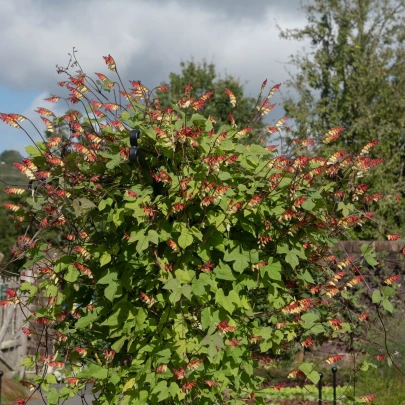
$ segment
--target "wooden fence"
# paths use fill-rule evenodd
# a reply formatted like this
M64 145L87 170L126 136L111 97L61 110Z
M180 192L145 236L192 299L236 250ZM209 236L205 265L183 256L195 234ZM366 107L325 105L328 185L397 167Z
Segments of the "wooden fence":
M21 362L27 354L27 345L28 341L26 335L22 333L22 325L23 327L25 317L23 312L19 306L0 306L0 368L8 374L14 375L19 374L21 378L24 374L24 368L19 366ZM19 281L15 278L0 278L0 301L6 299L6 290L9 288L15 289L19 287Z

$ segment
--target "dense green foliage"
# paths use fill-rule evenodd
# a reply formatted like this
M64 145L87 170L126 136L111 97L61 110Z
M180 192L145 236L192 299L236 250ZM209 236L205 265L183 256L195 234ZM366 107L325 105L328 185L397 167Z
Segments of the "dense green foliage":
M368 294L380 311L392 312L391 300L396 286L361 290L357 289L367 275L351 257L339 261L329 252L342 232L369 219L360 200L366 191L358 178L381 161L367 157L371 146L362 149L359 154L339 152L324 158L316 155L318 145L298 140L290 156L280 154L275 146L248 145L241 143L252 131L251 127L215 124L215 118L199 114L210 101L204 94L196 101L188 85L179 101L164 109L147 89L134 80L130 91L125 90L112 56L104 57L109 68L118 75L117 83L100 74L98 85L80 71L61 84L69 90L68 102L83 102L88 109L83 119L70 112L59 119L68 122L71 135L51 137L27 148L30 157L16 167L35 183L34 193L12 188L6 192L25 196L22 204L5 204L20 224L27 224L34 234L21 234L13 254L27 259L26 268L35 267L17 292L10 291L1 305L20 305L31 312L24 332L48 337L56 349L53 355L27 357L22 364L37 370L32 389L45 391L49 405L68 398L92 381L98 404L245 404L248 399L263 404L267 394L254 370L260 364L266 364L296 347L346 341L354 351L353 341L363 337L367 314L360 314L356 302L360 293ZM56 380L46 373L48 366L65 368L67 386L59 393L48 385ZM317 364L304 363L288 375L318 382ZM1 120L19 129L26 117L15 114L1 114ZM106 99L118 85L129 104L122 106ZM50 109L37 108L50 133L54 132ZM268 112L268 101L277 89L276 85L262 99L258 113ZM371 248L364 246L362 260L377 265ZM42 294L49 299L36 311L28 306ZM345 357L338 355L322 360L329 365ZM329 139L340 130L330 129L323 140ZM227 92L231 106L238 103L234 95ZM282 129L282 119L270 131ZM46 100L56 103L60 98L54 95ZM47 234L57 235L50 244ZM364 357L366 368L371 359ZM397 277L385 283L394 284Z
M192 88L190 94L192 98L198 99L206 93L213 91L214 93L209 102L204 107L202 111L206 117L210 115L214 117L218 125L227 124L232 124L229 115L230 113L241 128L254 125L255 131L243 141L259 143L259 140L265 138L262 131L264 127L260 115L258 120L255 116L255 107L258 99L245 96L243 86L239 80L227 74L222 78L219 76L213 63L208 64L205 60L199 63L193 61L181 62L181 74L173 73L169 74L168 92L158 92L158 96L161 101L161 106L168 107L173 102L177 102L184 94L185 87L192 83ZM236 108L232 108L225 90L229 89L235 96L237 100Z
M405 82L405 30L404 17L405 3L401 0L361 0L357 1L335 0L316 0L305 4L307 23L304 28L282 31L282 38L310 41L310 51L294 56L291 61L298 68L289 83L292 95L283 102L287 115L296 120L296 137L319 137L329 128L342 125L348 130L333 144L324 148L323 153L328 154L341 148L353 153L362 145L375 139L379 142L374 153L385 158L385 162L364 181L372 185L371 190L384 196L376 210L377 216L374 222L363 227L362 231L350 236L366 239L381 236L386 230L401 231L405 222L405 211L404 200L397 200L395 196L402 196L404 192L405 126L404 102Z

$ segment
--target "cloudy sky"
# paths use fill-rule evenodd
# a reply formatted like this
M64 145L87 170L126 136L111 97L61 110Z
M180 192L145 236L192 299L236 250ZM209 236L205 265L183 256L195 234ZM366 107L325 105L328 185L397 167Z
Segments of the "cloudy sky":
M55 65L66 65L73 47L78 50L77 56L85 72L107 72L102 56L112 54L124 79L140 80L146 85L152 87L167 79L170 72L179 72L179 61L204 59L215 64L219 73L228 73L239 78L245 85L246 93L253 96L257 93L263 80L267 78L272 84L287 81L286 63L291 55L302 49L304 44L280 39L277 24L284 29L302 27L306 21L299 0L88 0L55 1L51 0L0 0L0 112L25 114L29 117L35 117L33 110L39 106L54 107L41 100L51 93L56 94L62 90L56 86L56 82L64 79L56 73ZM0 151L7 149L16 149L22 152L29 141L23 133L0 122ZM276 116L282 117L283 112L280 106ZM56 108L52 109L57 113L64 113Z

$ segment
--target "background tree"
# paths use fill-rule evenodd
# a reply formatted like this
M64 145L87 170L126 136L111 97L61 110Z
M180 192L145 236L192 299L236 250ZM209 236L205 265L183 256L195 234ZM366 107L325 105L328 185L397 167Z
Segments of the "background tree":
M405 115L404 111L405 71L404 47L405 33L404 16L405 4L403 0L316 0L303 6L308 20L305 28L281 31L281 37L294 40L310 40L312 52L291 57L291 62L299 69L287 84L293 92L283 101L287 116L296 119L296 137L321 136L329 128L342 125L347 129L333 145L324 147L324 153L344 149L352 152L366 143L376 139L379 143L374 154L385 158L385 162L365 182L372 184L372 191L381 193L386 197L379 205L376 218L383 219L381 224L372 223L357 234L361 239L383 234L385 227L394 232L401 228L405 219L404 203L395 197L404 193L404 171Z
M169 107L172 101L176 101L183 96L185 87L192 83L191 97L197 99L207 92L213 91L214 93L209 102L204 105L203 112L206 115L211 115L217 122L220 126L224 124L230 124L230 119L229 114L231 113L241 130L250 121L256 105L257 99L245 96L243 85L240 81L227 73L223 79L218 75L214 64L204 60L201 62L188 61L179 63L182 69L180 74L174 73L169 73L169 83L161 83L169 86L169 91L165 92L158 92L158 96L161 101L161 105L165 107ZM251 142L260 142L260 138L258 135L264 127L261 118L255 126L255 130L247 141ZM229 103L229 97L226 93L225 89L229 89L235 96L238 101L235 108Z
M0 155L0 239L0 264L3 260L4 264L9 261L11 257L11 247L15 244L17 237L21 231L17 229L13 221L10 216L10 211L3 206L3 203L16 203L20 200L19 196L11 196L4 193L3 190L15 185L22 185L26 186L27 180L13 165L12 163L21 161L22 157L18 151L12 150L5 150ZM14 262L9 265L7 269L10 271L15 271L21 263Z

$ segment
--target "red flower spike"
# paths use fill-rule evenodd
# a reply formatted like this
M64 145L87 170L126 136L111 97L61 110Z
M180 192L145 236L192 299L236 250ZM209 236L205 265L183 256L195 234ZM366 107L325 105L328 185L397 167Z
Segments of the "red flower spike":
M306 339L300 343L304 347L308 347L314 344L314 339L312 338L308 338Z
M26 388L30 390L28 391L33 391L37 388L36 387L33 383L26 381L22 381L24 380L20 381L20 384Z
M154 303L154 297L152 296L147 296L145 293L141 292L140 295L141 300L147 304L147 305L152 306Z
M371 395L360 396L359 398L365 403L370 403L375 399L376 395L374 394L369 394Z
M386 235L388 240L391 241L395 241L401 238L401 236L400 235L392 234L388 234L390 235Z
M58 96L51 95L51 97L47 98L44 99L44 100L49 102L54 103L58 102L60 99L60 97Z
M105 81L109 79L103 74L99 73L95 73L99 78L100 80Z
M107 56L103 56L104 59L107 65L108 69L113 70L111 71L116 71L116 65L114 60L112 56L110 54Z
M47 109L42 107L38 107L37 110L34 111L38 113L38 114L47 116L51 117L56 118L56 115L51 111Z
M193 386L194 387L196 383L196 381L192 381L194 382L187 382L182 386L182 390L187 393L192 390Z
M305 377L305 374L300 370L294 370L290 372L287 376L287 378L294 378L301 377Z
M220 332L220 333L224 333L231 332L235 331L236 327L237 326L232 326L228 325L228 321L226 320L222 320L217 326L217 327Z
M345 128L341 126L337 126L339 127L335 127L327 131L323 136L323 143L327 144L339 138L340 134L345 130Z
M225 89L225 91L228 96L230 100L231 105L234 107L236 107L237 101L235 96L231 90L227 89Z
M178 369L180 370L172 369L173 375L174 373L177 378L177 379L181 380L181 379L185 378L186 374L185 370L182 368Z
M156 369L156 373L162 373L166 372L168 367L167 366L166 364L163 364L159 365Z
M72 377L67 377L66 379L65 377L65 382L69 385L74 386L78 384L80 380L78 378Z
M113 359L115 355L115 351L113 350L109 350L105 349L103 352L104 355L107 361L107 362L111 362Z
M202 359L197 359L199 360L190 361L187 366L187 369L190 370L195 370L202 364L204 360Z
M270 90L267 96L267 99L270 99L275 93L276 92L278 91L281 86L281 84L277 84L273 86Z
M27 190L20 188L16 188L12 187L14 188L5 189L4 192L5 193L11 195L19 195L25 192Z
M90 269L84 265L76 262L77 263L73 263L73 266L83 273L84 274L91 279L93 278L93 275Z
M20 208L20 206L13 204L7 203L3 203L3 206L8 209L14 212L18 211Z
M232 114L230 113L229 112L229 117L232 127L236 127L235 119L234 118Z
M0 113L0 119L7 124L15 128L20 128L20 126L16 120L12 118L9 114Z
M379 361L383 361L385 358L386 360L386 356L381 354L377 354L379 355L376 355L376 359Z
M87 350L84 348L78 347L76 347L72 350L75 350L80 356L85 357L87 354Z
M32 336L33 333L35 333L31 330L27 328L22 328L22 332L26 335L28 336Z
M359 321L363 321L367 319L368 315L368 313L366 313L359 315L358 318Z
M62 138L60 137L52 137L51 139L50 137L47 144L48 148L54 147L58 145L59 145L62 140Z
M396 275L392 276L384 280L384 283L390 285L394 283L394 282L399 280L402 277L399 275Z
M92 256L91 255L86 249L81 246L76 246L74 249L75 252L86 259L87 259Z
M325 362L329 364L332 364L341 360L346 356L342 355L335 355L337 356L332 356L326 359Z

